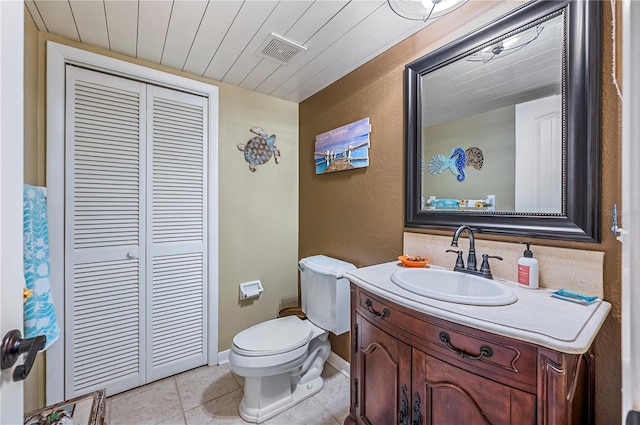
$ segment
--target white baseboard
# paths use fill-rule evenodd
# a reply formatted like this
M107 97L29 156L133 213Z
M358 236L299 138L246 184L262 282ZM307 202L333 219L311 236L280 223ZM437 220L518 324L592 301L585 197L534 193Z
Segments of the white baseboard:
M350 377L350 364L339 356L333 352L330 352L327 362L335 368L342 374L348 378ZM218 364L221 365L229 362L229 351L228 349L218 353Z
M229 362L229 354L230 350L228 349L218 353L218 363L219 365L224 364Z
M327 362L337 369L343 375L348 378L350 377L350 363L345 360L333 352L331 352L327 360Z

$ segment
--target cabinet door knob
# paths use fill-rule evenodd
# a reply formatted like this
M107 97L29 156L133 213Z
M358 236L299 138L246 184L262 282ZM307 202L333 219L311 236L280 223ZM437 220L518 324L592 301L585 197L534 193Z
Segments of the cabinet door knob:
M134 259L138 258L138 252L135 250L130 250L129 252L128 250L127 257L129 259Z

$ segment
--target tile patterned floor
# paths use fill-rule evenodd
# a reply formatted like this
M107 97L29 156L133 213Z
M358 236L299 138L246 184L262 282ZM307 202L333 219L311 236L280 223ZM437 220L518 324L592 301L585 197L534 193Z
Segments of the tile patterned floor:
M110 425L247 425L238 415L238 407L241 399L244 382L243 378L232 373L227 364L211 367L205 366L140 387L114 396L107 399L106 423ZM349 393L349 380L329 364L325 364L323 373L324 387L319 393L284 412L264 422L263 425L341 425L348 413Z

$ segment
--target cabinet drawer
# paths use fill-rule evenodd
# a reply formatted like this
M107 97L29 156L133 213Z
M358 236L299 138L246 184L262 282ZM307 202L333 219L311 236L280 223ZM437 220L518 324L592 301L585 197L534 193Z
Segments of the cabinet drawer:
M412 328L420 335L424 322L420 319L412 316L403 312L403 307L382 298L369 294L365 291L359 290L357 300L357 307L360 312L374 323L383 327L394 331L401 330L408 328Z
M417 312L361 290L359 290L357 298L357 310L375 324L388 332L395 334L406 343L472 372L535 394L536 388L536 368L537 348L533 345L458 324Z

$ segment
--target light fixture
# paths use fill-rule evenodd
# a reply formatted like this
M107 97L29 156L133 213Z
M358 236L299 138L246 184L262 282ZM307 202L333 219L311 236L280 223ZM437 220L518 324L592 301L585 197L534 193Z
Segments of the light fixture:
M537 39L545 27L541 24L538 25L512 36L489 45L475 53L470 55L465 59L468 61L486 63L498 57L503 57L515 52L525 47Z
M467 0L387 0L392 11L397 15L406 19L426 22L427 20L437 18L450 12L467 2Z

